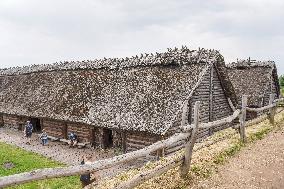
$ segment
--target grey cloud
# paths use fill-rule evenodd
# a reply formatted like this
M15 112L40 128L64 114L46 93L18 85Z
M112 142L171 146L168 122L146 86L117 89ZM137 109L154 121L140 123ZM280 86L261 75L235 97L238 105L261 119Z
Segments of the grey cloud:
M271 59L277 61L280 73L284 73L282 50L284 46L283 20L284 14L284 2L275 0L268 1L262 0L241 0L237 1L217 0L206 0L202 1L184 0L175 1L169 0L146 0L142 1L134 0L80 0L41 1L33 0L1 0L0 5L0 55L1 67L7 67L20 65L48 63L63 60L75 60L92 59L104 57L114 57L129 56L143 52L162 51L168 47L175 46L187 45L193 48L203 47L208 48L214 48L221 51L227 61L232 61L238 58L246 58L250 56L256 59Z

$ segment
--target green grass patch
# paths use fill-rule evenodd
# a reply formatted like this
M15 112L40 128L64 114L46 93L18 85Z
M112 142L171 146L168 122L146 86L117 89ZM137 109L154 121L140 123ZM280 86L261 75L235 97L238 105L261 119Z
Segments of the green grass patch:
M263 128L263 129L257 132L250 135L249 137L249 141L252 142L263 139L271 130L272 132L272 128Z
M204 178L209 178L213 173L210 167L197 165L192 165L191 168L191 172L195 174L196 176Z
M213 163L218 164L223 164L228 158L233 156L239 152L245 145L243 142L239 141L233 144L232 145L232 146L227 149L226 149L215 157L213 161Z
M0 142L0 176L6 176L24 172L31 171L37 169L47 168L60 167L65 166L65 165L49 159L40 155L30 152L24 150L12 145L5 144ZM81 188L81 185L78 176L69 177L54 179L45 180L33 182L17 186L11 187L9 188L22 189L36 189L40 188L49 189L57 189L62 188L66 189ZM4 166L8 164L8 168Z
M213 163L219 165L217 164L222 164L229 158L233 156L239 152L242 148L246 146L246 144L240 141L233 143L232 146L225 150L221 153L216 156L213 161ZM273 128L271 127L265 127L258 131L249 135L248 138L248 143L251 143L256 141L259 140L263 139L268 133L272 131Z

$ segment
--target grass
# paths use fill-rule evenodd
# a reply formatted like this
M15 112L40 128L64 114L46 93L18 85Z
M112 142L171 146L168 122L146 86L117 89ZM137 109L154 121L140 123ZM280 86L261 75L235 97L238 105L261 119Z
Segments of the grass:
M228 158L232 157L240 151L241 151L242 148L246 146L246 144L240 141L233 143L233 145L226 149L215 157L213 161L213 163L218 164L223 164ZM271 128L263 128L261 130L251 134L248 138L248 143L252 143L258 140L260 140L264 138L266 134L267 134L273 129Z
M24 172L44 168L51 168L55 167L64 166L63 164L56 162L37 154L23 150L15 146L6 144L0 142L0 176L6 176ZM9 188L18 189L36 189L40 188L45 189L57 189L61 188L66 189L81 188L81 183L80 185L79 177L75 176L67 177L63 178L53 179L38 181L25 184L11 187ZM11 163L14 165L10 169L6 169L3 165L6 163Z

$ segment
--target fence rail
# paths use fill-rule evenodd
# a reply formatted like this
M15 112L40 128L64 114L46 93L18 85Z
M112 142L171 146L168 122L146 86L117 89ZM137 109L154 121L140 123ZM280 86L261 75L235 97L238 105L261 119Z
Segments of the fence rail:
M155 143L149 146L139 150L110 158L96 161L91 164L74 166L59 168L46 168L3 177L0 177L0 188L29 182L39 180L54 178L77 175L94 172L105 169L140 158L145 157L150 154L166 148L178 143L183 140L186 141L184 156L166 163L157 167L150 171L136 175L131 179L117 186L116 189L128 188L132 188L154 177L158 176L175 167L180 166L182 177L186 176L189 170L194 146L198 129L210 128L233 122L237 118L239 117L240 121L239 131L241 140L246 143L245 129L246 119L246 111L261 112L259 111L269 110L269 118L271 123L274 124L275 107L277 107L277 103L284 99L278 99L274 100L274 96L272 94L270 97L269 105L259 108L247 108L247 96L243 96L241 109L237 109L232 115L217 121L206 123L199 123L199 114L200 102L196 102L194 109L194 120L192 125L185 125L187 117L187 102L183 110L181 128L182 132L175 134L167 139Z
M201 123L199 127L199 129L206 129L222 125L227 123L231 123L233 121L240 115L241 111L242 110L236 110L232 115L227 117L220 120L215 121L206 123ZM189 132L193 127L193 125L190 125L182 127L182 131L185 132Z

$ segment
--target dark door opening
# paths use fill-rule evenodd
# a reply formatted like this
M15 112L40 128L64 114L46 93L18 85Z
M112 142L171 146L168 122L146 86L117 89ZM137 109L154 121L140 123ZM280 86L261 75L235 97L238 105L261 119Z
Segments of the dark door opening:
M113 147L113 135L112 130L108 129L103 129L103 148L109 148Z
M31 123L33 126L33 132L41 132L42 128L41 129L40 119L38 118L31 118Z

